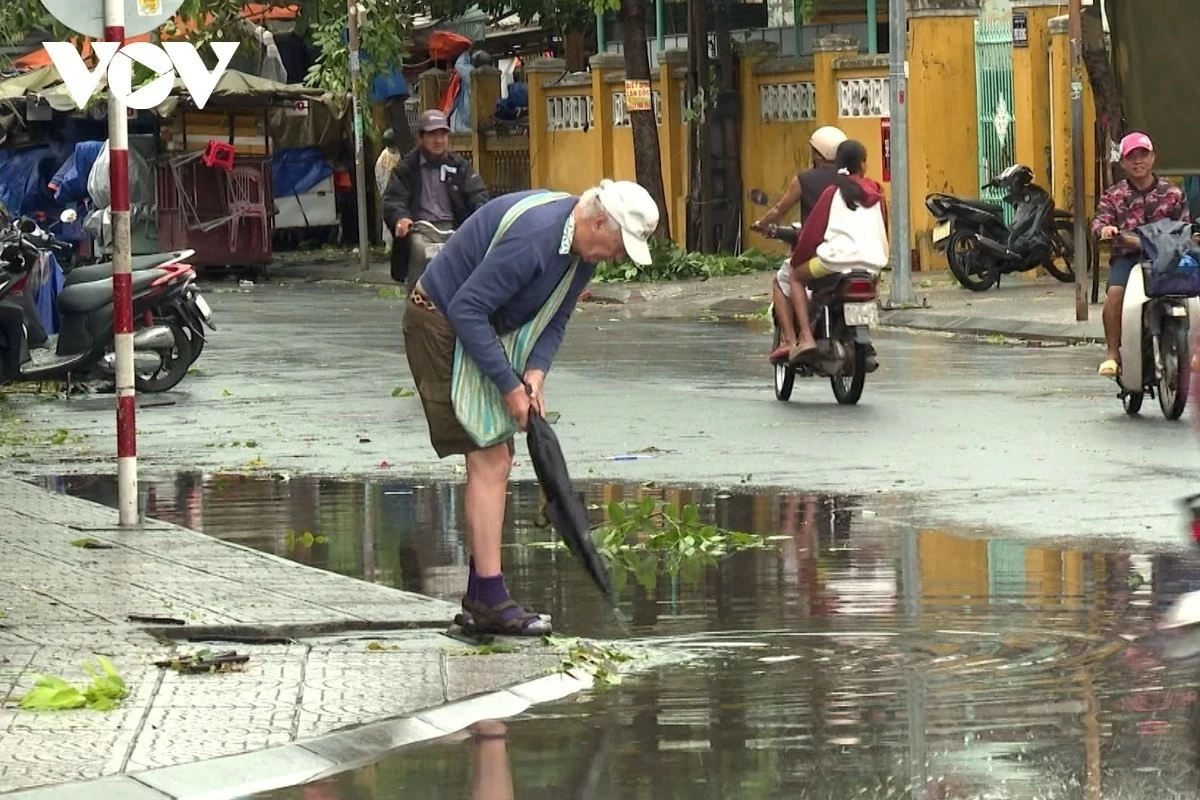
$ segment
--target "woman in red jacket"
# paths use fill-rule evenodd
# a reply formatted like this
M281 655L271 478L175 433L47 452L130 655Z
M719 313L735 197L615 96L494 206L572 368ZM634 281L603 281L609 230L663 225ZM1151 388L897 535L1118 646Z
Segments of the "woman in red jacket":
M836 165L839 175L835 184L827 188L813 210L811 219L805 220L791 258L790 286L792 303L799 323L797 341L788 355L791 361L802 360L817 350L809 315L807 285L812 281L837 273L858 269L880 272L889 262L889 250L886 207L881 185L865 176L867 151L860 141L848 140L838 147Z

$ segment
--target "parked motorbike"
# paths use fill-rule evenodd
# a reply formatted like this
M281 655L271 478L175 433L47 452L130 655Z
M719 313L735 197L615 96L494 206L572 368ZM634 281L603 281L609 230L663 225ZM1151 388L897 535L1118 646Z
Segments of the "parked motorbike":
M195 363L203 351L206 340L205 328L215 331L216 327L212 320L213 311L194 283L189 282L180 295L173 298L162 309L157 309L149 317L135 320L135 331L154 324L164 324L172 320L181 324L189 342L191 363ZM134 274L147 270L158 269L182 262L196 252L191 249L132 257L131 270ZM66 273L64 287L111 278L114 269L111 260L76 268Z
M1005 190L1005 201L1017 210L1011 228L1005 223L1003 206L936 192L927 196L926 207L939 224L934 229L933 240L939 252L945 252L950 270L963 287L979 293L999 284L1003 275L1042 268L1058 280L1067 283L1074 281L1074 217L1068 212L1057 210L1049 193L1034 183L1032 169L1016 163L990 180L986 186Z
M407 280L407 286L410 293L431 261L442 249L454 232L453 230L443 230L429 222L421 220L414 223L410 235L411 245L409 269ZM413 238L413 234L420 234L418 238Z
M40 330L36 317L29 317L29 308L14 296L22 294L29 270L36 264L39 246L53 243L51 235L24 219L1 238L0 263L6 275L0 282L0 306L7 308L3 318L12 319L13 309L20 309L23 321L15 369L10 359L1 378L7 381L69 380L98 373L114 376L112 278L65 286L56 299L62 327L56 338L29 332ZM188 336L178 321L167 321L134 331L135 387L144 392L162 392L174 387L183 378L192 362ZM177 299L196 276L189 265L174 263L136 273L132 278L135 318L145 316ZM43 348L35 345L40 339L45 341Z
M1194 293L1169 288L1165 291L1158 287L1149 263L1142 263L1132 271L1123 300L1120 370L1117 379L1120 398L1127 415L1138 415L1147 394L1158 399L1162 413L1169 420L1179 419L1185 411L1190 386L1192 322L1200 320L1200 298ZM1126 244L1141 247L1141 237L1123 233L1119 238ZM1192 238L1200 237L1200 224L1192 227Z
M864 390L866 375L878 368L870 336L870 327L878 325L877 287L878 275L867 269L829 275L810 284L809 315L818 352L810 361L792 366L786 358L773 362L775 395L778 400L786 402L791 398L796 377L829 377L834 395L840 405L858 404ZM799 235L799 225L766 225L761 232L767 237L795 245ZM750 192L751 202L761 206L769 205L766 195L760 189ZM774 331L772 349L778 348L783 338L772 307Z

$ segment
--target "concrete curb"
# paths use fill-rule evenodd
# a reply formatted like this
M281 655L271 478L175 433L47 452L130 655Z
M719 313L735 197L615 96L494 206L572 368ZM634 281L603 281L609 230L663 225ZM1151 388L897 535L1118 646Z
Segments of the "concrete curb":
M1078 343L1102 342L1104 338L1103 330L1099 320L1082 323L1057 323L988 317L963 314L930 312L923 310L896 310L880 312L880 324L884 326L919 330L980 335L1000 335L1029 340L1039 340Z
M411 715L369 723L306 740L256 751L87 781L21 790L4 795L25 800L91 800L108 796L125 800L230 800L328 777L375 761L401 748L446 737L483 720L504 719L519 715L532 706L557 701L591 687L594 681L589 675L558 672L517 684L508 688L441 705Z

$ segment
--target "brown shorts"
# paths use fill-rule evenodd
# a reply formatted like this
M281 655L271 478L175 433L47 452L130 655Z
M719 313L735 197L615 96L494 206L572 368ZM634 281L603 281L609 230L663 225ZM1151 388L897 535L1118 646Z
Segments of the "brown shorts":
M440 313L410 300L406 305L403 327L405 349L412 376L421 399L429 429L431 443L440 458L465 454L482 449L462 426L455 413L451 395L456 337L452 326ZM514 446L511 439L507 443L511 452Z

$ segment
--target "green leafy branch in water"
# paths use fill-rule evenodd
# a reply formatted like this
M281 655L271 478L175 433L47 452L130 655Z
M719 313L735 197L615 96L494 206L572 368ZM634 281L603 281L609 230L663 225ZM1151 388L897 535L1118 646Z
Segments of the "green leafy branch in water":
M749 274L764 271L778 269L779 259L751 249L739 255L697 253L685 251L670 241L653 238L650 243L653 262L650 266L639 266L629 261L615 262L602 262L595 268L593 280L607 282L640 282L692 278L710 278Z
M630 574L647 590L654 589L660 571L679 576L686 582L697 583L705 568L738 551L768 547L767 538L755 534L725 530L702 522L698 505L688 504L681 508L649 498L638 501L609 503L606 509L607 521L593 530L598 549L613 568L614 581L619 589Z
M293 529L288 528L285 534L285 540L287 552L294 552L299 546L309 550L314 544L324 544L328 543L328 537L321 535L315 535L308 531L299 534Z
M544 636L543 643L561 652L564 656L558 671L566 673L584 672L592 676L597 683L614 685L621 683L620 665L630 662L633 657L629 653L597 643L575 638Z
M125 682L113 664L103 656L96 655L94 665L86 661L82 666L92 680L91 684L82 690L55 676L35 675L35 687L21 699L19 705L21 709L35 711L52 711L84 708L105 711L115 708L128 693Z

